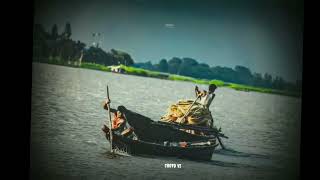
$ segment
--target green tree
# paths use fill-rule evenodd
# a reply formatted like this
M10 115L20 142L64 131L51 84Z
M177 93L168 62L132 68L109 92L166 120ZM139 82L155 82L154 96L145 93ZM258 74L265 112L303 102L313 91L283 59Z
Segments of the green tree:
M69 39L70 38L72 34L71 27L70 23L68 23L70 22L66 23L64 34L67 39Z
M253 85L262 87L264 84L264 82L261 74L259 73L253 73Z
M235 71L237 74L237 81L242 84L252 85L252 75L250 69L246 67L242 66L235 66Z
M128 66L130 66L134 64L134 61L128 53L121 51L113 49L111 49L111 53L114 59L114 60L118 62L118 64L122 64Z
M70 61L74 60L73 54L74 56L75 52L74 43L72 40L63 40L61 41L60 42L59 48L60 50L60 57L65 60L67 61L71 60Z
M228 82L232 82L237 83L237 73L231 68L227 67L215 66L210 68L211 72L210 78L212 79L216 79L221 80Z
M271 77L273 76L267 73L265 73L264 76L264 87L266 87L271 88L272 86L272 80L273 78Z
M136 63L132 66L139 68L150 70L156 70L154 66L151 62L152 61L148 61L144 63Z
M206 64L202 63L192 67L192 77L204 79L210 79L211 73L210 66Z
M273 88L281 90L285 89L285 82L282 77L278 76L276 76L272 83Z
M192 69L198 65L198 63L195 59L189 58L183 58L182 64L180 66L178 71L180 75L191 76L191 78L194 74L194 70Z
M104 51L102 49L91 46L92 47L90 47L84 51L84 55L83 57L84 61L89 62L105 65L111 65L116 63L112 61L112 57L110 54L110 58L108 58L108 54ZM108 61L109 60L111 61Z
M47 43L46 40L50 38L51 35L45 31L44 27L40 24L36 24L34 25L33 38L33 56L34 60L39 61L43 58L45 58L49 56L50 52L49 53L49 48Z
M57 40L58 36L58 28L56 24L54 24L51 30L51 36L53 40Z
M178 73L181 63L182 65L182 60L180 58L174 57L168 61L168 72L172 74L179 74L179 71Z
M164 72L168 72L168 64L166 59L161 59L159 63L159 71Z

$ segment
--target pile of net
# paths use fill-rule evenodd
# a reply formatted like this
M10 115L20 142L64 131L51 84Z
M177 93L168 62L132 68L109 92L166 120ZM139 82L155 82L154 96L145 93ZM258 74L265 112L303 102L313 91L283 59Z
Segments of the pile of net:
M209 126L212 124L211 115L209 109L203 105L197 102L195 102L189 111L189 112L185 119L184 124L192 125ZM168 110L166 114L162 117L161 116L161 121L172 122L182 123L181 121L183 116L185 115L190 107L194 101L192 100L179 100L178 103L171 105Z

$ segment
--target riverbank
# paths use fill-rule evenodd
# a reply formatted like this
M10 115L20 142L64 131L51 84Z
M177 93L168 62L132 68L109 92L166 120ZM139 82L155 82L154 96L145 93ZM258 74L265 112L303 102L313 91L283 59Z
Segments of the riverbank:
M257 87L238 84L232 83L227 83L220 80L212 80L198 79L190 77L172 74L164 73L153 71L132 67L121 65L120 67L126 71L122 74L136 75L139 76L148 77L178 81L184 81L191 82L197 84L214 84L218 86L219 87L226 87L231 88L235 90L250 92L250 91L264 93L275 94L296 97L301 97L301 94L298 92L283 91L281 90L272 89ZM83 62L82 62L80 67L77 63L67 63L63 61L55 60L49 60L45 61L41 61L40 63L45 63L72 67L90 69L108 72L111 72L111 68L103 65L93 63Z
M198 79L190 77L171 74L166 74L158 72L137 68L124 66L120 66L124 69L127 74L131 74L135 75L151 77L165 79L177 81L185 81L192 82L196 84L214 84L218 86L219 87L226 87L231 88L235 90L250 92L251 91L263 93L267 93L283 95L296 97L300 97L301 96L299 93L295 92L284 91L273 89L263 88L244 85L233 83L227 83L223 81L219 80L212 80Z

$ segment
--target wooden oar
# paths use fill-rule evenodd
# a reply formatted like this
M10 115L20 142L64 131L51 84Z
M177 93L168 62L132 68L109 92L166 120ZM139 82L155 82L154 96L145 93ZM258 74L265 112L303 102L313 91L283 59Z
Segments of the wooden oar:
M219 136L216 136L218 140L220 145L221 145L222 149L226 149L221 140Z
M219 136L218 134L217 136L216 136L220 145L221 145L222 149L226 149L223 143L222 142L222 141ZM213 128L213 118L211 112L209 113L210 115L212 124L211 125Z
M110 151L111 153L115 152L113 151L113 147L112 142L113 142L112 127L112 122L110 109L110 105L111 104L107 103L108 110L109 120L109 127L110 143ZM110 102L109 93L108 84L107 86L107 98L108 102Z
M188 114L189 115L191 109L196 102L201 96L202 95L198 95L198 96L190 106L187 111L181 119L180 123L184 123L185 122L185 118Z

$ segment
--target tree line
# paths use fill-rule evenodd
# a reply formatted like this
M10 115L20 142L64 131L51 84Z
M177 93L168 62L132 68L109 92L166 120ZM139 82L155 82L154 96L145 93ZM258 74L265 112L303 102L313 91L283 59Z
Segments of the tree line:
M301 81L297 81L294 83L289 82L284 80L282 77L278 76L273 77L272 75L267 73L263 74L259 73L252 73L250 69L246 67L237 65L233 68L228 67L214 66L210 67L207 63L200 63L196 60L191 58L182 58L174 57L168 60L164 59L160 59L159 63L153 64L149 61L144 63L135 63L134 66L145 69L167 73L180 75L203 79L214 79L221 80L227 82L240 84L260 87L292 91L301 91Z
M121 51L113 49L109 52L107 52L100 48L98 44L87 47L85 43L79 41L75 41L71 39L72 32L70 23L66 23L65 28L63 32L59 34L58 27L55 23L51 28L51 32L47 32L41 24L35 24L34 28L33 39L33 61L45 61L49 59L55 59L66 63L69 62L76 62L80 60L78 59L83 59L83 61L105 65L107 66L112 65L116 65L123 64L129 66L133 65L134 61L128 53Z
M77 62L80 58L84 61L108 66L121 64L155 71L192 77L202 79L215 79L227 82L247 85L275 89L293 91L301 91L301 80L294 83L287 82L282 77L276 76L274 77L267 73L263 74L259 73L252 73L249 68L242 66L235 66L234 68L217 66L210 67L207 63L200 63L196 60L191 58L182 58L174 57L169 60L161 59L159 63L153 64L149 61L144 63L135 63L131 56L125 52L113 49L107 52L100 48L98 44L87 47L85 43L78 41L71 40L72 32L70 23L66 23L64 30L59 35L58 27L56 24L52 25L51 32L46 32L41 24L35 24L34 28L33 43L33 61L44 61L48 59L57 59L65 63L68 62Z

